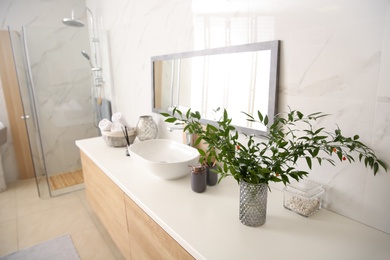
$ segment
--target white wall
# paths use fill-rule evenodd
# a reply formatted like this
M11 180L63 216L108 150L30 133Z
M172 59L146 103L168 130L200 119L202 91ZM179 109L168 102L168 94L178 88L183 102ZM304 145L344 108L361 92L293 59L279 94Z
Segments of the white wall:
M208 1L204 0L157 0L139 1L135 0L97 1L87 0L87 4L98 18L100 29L107 30L110 37L113 81L115 87L117 110L123 112L129 123L135 125L140 115L151 114L151 79L150 60L151 56L194 50L197 46L193 18L206 14L218 18L251 20L255 17L262 22L255 34L248 38L244 32L250 30L251 24L231 31L236 43L246 43L269 40L281 40L280 88L279 93L279 111L285 111L288 105L305 113L321 111L332 114L323 124L334 127L336 122L346 135L360 134L362 140L376 150L381 158L390 163L390 50L390 0L301 0L297 1L229 0ZM327 188L326 207L344 215L384 231L390 234L390 173L379 172L375 177L363 165L342 163L335 167L326 166L314 168L311 178L320 182ZM179 134L166 132L161 116L153 115L160 126L160 138L181 139ZM227 44L217 34L212 34L214 47L221 47Z

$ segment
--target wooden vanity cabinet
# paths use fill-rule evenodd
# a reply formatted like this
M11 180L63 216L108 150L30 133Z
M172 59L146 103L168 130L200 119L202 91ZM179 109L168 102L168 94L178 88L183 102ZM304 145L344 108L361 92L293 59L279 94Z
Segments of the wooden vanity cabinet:
M126 211L124 201L124 193L115 183L111 181L103 171L87 156L82 151L81 154L82 165L87 199L91 207L103 225L106 229L124 257L127 259L131 259L130 248L128 242L129 241L127 229Z
M87 199L95 213L98 217L126 259L195 259L182 247L163 229L152 219L112 181L88 156L81 152L81 156Z
M140 208L137 204L132 201L129 197L125 196L126 209L127 215L129 235L131 249L132 259L178 259L182 260L189 259L195 259L184 249L164 230Z

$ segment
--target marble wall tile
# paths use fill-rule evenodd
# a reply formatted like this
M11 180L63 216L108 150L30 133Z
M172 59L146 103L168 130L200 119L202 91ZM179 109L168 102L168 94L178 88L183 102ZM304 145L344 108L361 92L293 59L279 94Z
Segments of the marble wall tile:
M47 173L52 174L72 171L80 168L79 152L74 144L74 140L96 136L98 132L95 126L96 122L93 110L91 95L94 90L90 65L88 61L81 55L81 50L91 53L89 49L88 31L85 27L79 28L62 26L58 27L31 27L26 27L26 37L35 91L37 109Z
M377 102L390 102L390 88L389 84L390 80L390 74L386 72L389 71L390 67L390 11L390 4L387 5L386 13L385 28L384 28L382 48L381 55L381 64L379 78L379 86L377 96Z
M388 109L390 77L388 73L390 64L389 36L390 4L388 0L371 1L367 0L316 1L304 0L296 1L226 0L214 1L196 0L174 1L117 1L113 4L103 0L93 1L88 0L87 4L99 14L100 27L109 33L117 107L133 125L141 114L151 114L151 81L150 60L151 56L198 49L269 40L281 40L279 110L284 112L289 106L307 113L322 111L332 115L320 122L334 129L336 122L347 135L359 134L362 141L372 146L385 161L390 162L388 150L390 146L387 130L390 126ZM362 165L341 163L334 167L328 166L316 167L311 177L324 185L327 191L326 208L390 233L389 190L387 186L389 175L381 172L375 177ZM162 118L154 114L160 129L160 137L181 141L181 133L168 133ZM213 23L212 34L201 34L205 20ZM232 35L227 41L223 32L227 22L235 25L227 31ZM204 42L210 36L210 41Z
M100 1L90 1L92 10L97 14L102 13L102 18L97 19L102 22L100 29L108 31L110 38L110 42L112 65L112 73L116 97L127 97L125 98L116 98L117 108L118 111L127 112L129 124L135 125L140 115L151 113L151 105L150 57L152 56L192 49L192 41L188 39L191 34L191 1L184 1L146 1L117 1L114 6L108 2ZM139 97L148 97L147 100ZM105 12L108 10L113 10L110 12Z
M390 195L389 182L390 184L390 174L381 172L376 175L378 176L368 175L367 177L364 196L363 207L362 221L388 233L390 226L389 219L390 205L389 201ZM373 125L373 132L372 143L378 152L382 155L384 160L389 164L390 160L390 155L389 151L390 143L390 102L378 102L376 108L375 121Z

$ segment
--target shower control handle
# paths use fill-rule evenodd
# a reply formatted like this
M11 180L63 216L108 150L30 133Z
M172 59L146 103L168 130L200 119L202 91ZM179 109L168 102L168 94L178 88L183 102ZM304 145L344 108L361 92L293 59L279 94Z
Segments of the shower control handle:
M30 118L30 116L28 115L24 115L26 116L21 116L21 119L25 120Z

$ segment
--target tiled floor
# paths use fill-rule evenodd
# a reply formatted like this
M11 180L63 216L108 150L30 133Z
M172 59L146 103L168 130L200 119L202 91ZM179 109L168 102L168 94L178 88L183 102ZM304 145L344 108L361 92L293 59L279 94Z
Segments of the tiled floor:
M113 243L109 236L89 207L86 198L84 190L78 191L68 194L46 199L42 199L38 197L36 186L34 179L31 179L8 184L8 189L0 194L0 256L8 254L69 233L82 260L95 259L102 259L106 260L115 259L123 259L120 253Z

